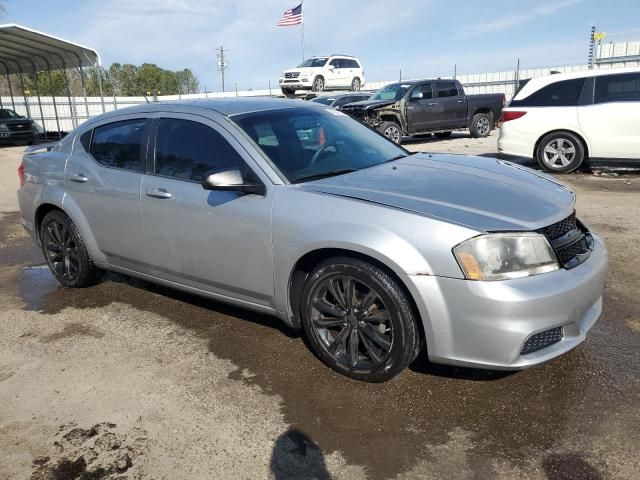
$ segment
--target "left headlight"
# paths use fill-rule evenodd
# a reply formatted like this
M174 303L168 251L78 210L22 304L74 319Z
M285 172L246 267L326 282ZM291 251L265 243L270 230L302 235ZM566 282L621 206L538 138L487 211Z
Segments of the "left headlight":
M453 252L467 279L490 281L525 277L553 271L559 269L557 258L547 239L543 235L535 233L498 233L478 236L465 241L454 247Z
M4 123L0 123L0 131L9 131L9 130L6 124Z

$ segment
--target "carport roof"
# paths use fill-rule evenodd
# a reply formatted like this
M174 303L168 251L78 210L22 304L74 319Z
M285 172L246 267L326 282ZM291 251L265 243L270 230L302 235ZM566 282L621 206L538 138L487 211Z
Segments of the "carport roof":
M5 73L11 74L70 68L85 67L100 65L100 58L98 53L93 49L15 24L0 25L0 74Z

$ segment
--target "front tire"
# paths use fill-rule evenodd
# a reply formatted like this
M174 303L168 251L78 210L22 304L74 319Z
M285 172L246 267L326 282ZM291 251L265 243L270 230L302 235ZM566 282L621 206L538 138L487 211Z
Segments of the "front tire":
M490 133L492 129L493 125L492 126L493 120L491 115L486 113L478 113L473 116L469 129L471 136L474 138L482 138L487 137Z
M536 150L536 158L541 168L547 172L560 173L568 173L578 169L584 160L585 154L585 149L581 140L573 134L568 132L554 132L543 137Z
M282 87L281 90L284 95L288 97L289 96L291 96L295 94L295 89L291 89Z
M402 133L400 127L397 123L389 121L385 121L378 126L378 131L383 135L388 138L392 141L397 144L401 144L402 138Z
M325 82L323 77L322 76L319 76L315 77L313 82L312 85L312 91L315 92L320 92L324 91L325 87Z
M419 331L411 305L404 292L395 279L379 268L366 262L346 257L336 257L325 260L313 269L304 285L301 307L302 323L308 340L315 354L332 369L354 379L370 382L381 382L389 380L406 368L418 355L421 343Z
M96 284L99 280L101 272L95 265L88 254L86 247L73 221L62 211L55 210L46 214L40 225L40 237L42 250L48 266L56 279L64 286L69 287L82 288Z

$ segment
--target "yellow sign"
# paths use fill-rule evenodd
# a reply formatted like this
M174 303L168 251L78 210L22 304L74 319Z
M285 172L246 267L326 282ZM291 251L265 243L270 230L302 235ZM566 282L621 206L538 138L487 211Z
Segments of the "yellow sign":
M595 32L593 35L593 40L595 41L599 41L604 40L606 36L606 32Z

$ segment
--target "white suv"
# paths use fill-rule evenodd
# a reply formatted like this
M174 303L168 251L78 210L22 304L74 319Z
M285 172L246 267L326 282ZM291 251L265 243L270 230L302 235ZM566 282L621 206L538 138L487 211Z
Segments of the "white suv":
M579 167L585 158L595 162L616 160L623 161L640 160L640 67L619 69L593 70L574 73L560 74L531 79L514 97L507 108L503 109L497 150L506 154L536 158L541 167L547 171L561 173L573 171Z
M279 81L282 92L286 95L291 95L297 90L305 90L320 91L334 89L349 89L353 91L359 91L365 81L363 69L358 59L352 56L344 55L332 55L330 56L312 57L306 60L296 68L284 71Z

